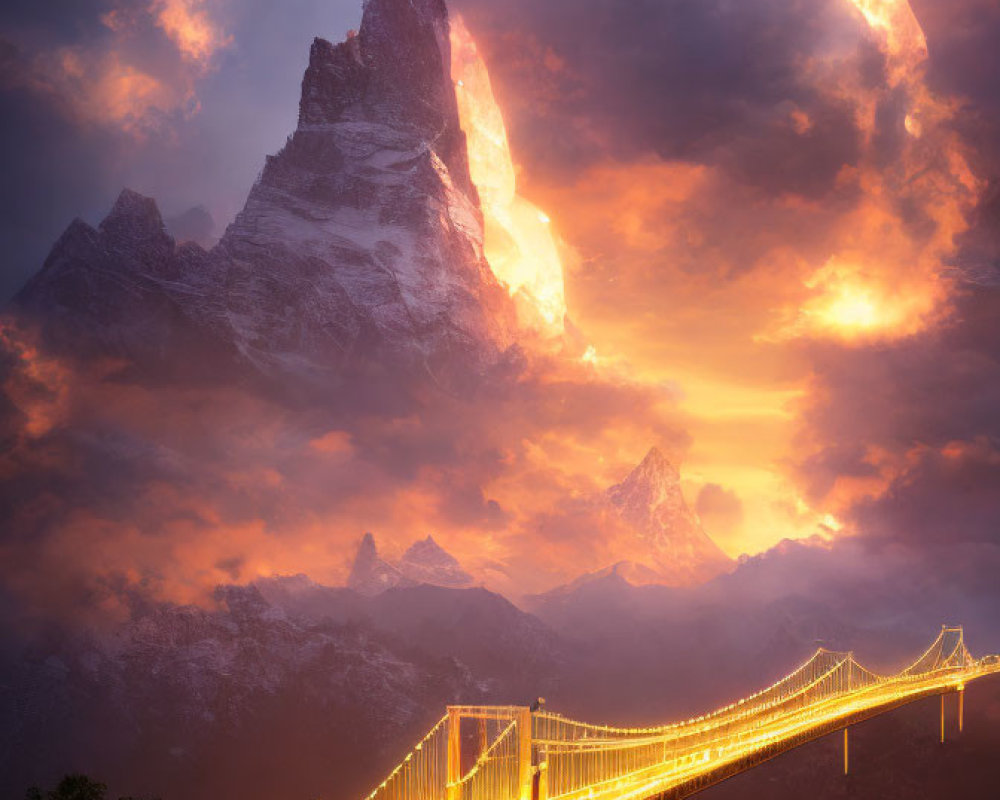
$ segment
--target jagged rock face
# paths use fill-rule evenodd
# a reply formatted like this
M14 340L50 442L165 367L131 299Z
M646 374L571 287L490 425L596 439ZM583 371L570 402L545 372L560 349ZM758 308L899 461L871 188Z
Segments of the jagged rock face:
M510 343L511 303L482 255L482 218L471 182L450 72L447 11L439 0L369 0L359 34L336 46L317 38L304 79L298 129L279 154L269 159L244 208L222 239L219 250L232 265L229 276L230 316L245 356L264 363L285 357L349 361L360 350L425 363L434 374L486 364Z
M195 342L209 345L220 351L226 350L221 337L207 335L209 331L220 332L224 323L220 307L209 299L212 281L219 276L208 254L194 243L177 247L166 231L154 200L125 189L97 229L75 219L57 242L41 270L24 287L13 300L15 310L40 323L49 344L78 355L121 357L142 363L172 351L183 351Z
M679 471L658 449L652 448L642 461L621 483L609 488L606 494L607 500L625 522L635 530L648 550L648 561L663 577L663 582L678 585L702 582L729 568L732 562L703 530L696 516L687 505L681 492Z
M373 535L367 532L359 545L348 581L348 587L363 595L374 596L388 589L409 583L399 569L385 561L379 556Z
M423 583L440 586L460 588L470 586L473 582L472 577L464 570L456 559L437 544L429 535L426 539L414 543L404 554L400 562L400 570L405 577L416 583Z
M504 288L496 281L482 253L482 220L468 165L450 72L447 11L442 0L368 0L359 34L336 46L317 38L303 81L299 125L282 151L268 160L243 209L210 253L191 243L177 247L165 231L154 202L126 189L99 230L75 221L54 248L42 271L16 297L14 307L41 321L47 336L65 349L94 351L139 360L204 360L206 348L264 375L334 381L371 370L381 375L416 374L455 386L495 365L512 342L513 306Z

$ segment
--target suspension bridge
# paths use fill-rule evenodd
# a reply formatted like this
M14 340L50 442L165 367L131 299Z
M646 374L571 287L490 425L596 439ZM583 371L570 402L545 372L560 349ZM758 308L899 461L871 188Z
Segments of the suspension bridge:
M941 741L945 736L945 693L958 693L958 729L963 727L965 684L1000 670L1000 655L974 659L966 648L962 627L944 627L929 648L914 662L894 675L880 675L860 665L851 653L818 649L807 662L769 687L708 714L672 724L643 728L624 728L578 722L542 708L522 706L450 706L440 720L366 800L671 800L686 797L795 747L838 730L843 730L844 772L849 771L848 730L851 725L928 696L941 695Z

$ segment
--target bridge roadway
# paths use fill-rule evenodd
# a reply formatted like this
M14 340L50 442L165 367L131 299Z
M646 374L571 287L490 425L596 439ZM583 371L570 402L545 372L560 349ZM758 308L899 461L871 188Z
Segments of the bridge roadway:
M710 746L699 756L692 757L685 763L667 762L650 766L601 783L591 784L571 793L559 795L560 800L627 800L643 798L663 798L667 800L686 797L803 744L914 701L934 695L962 691L969 680L1000 670L996 667L961 679L951 675L942 675L937 679L920 681L902 691L859 690L850 698L831 698L799 712L748 729L745 734Z
M709 714L670 725L647 728L620 728L573 721L547 710L515 706L454 706L366 800L669 800L685 797L814 739L844 728L845 772L848 768L848 726L928 696L941 695L941 734L944 738L944 693L957 692L959 700L959 729L963 722L964 688L970 681L1000 671L1000 658L993 656L974 660L966 648L961 627L944 627L931 645L915 662L895 675L879 675L861 666L850 654L819 649L807 662L771 686Z

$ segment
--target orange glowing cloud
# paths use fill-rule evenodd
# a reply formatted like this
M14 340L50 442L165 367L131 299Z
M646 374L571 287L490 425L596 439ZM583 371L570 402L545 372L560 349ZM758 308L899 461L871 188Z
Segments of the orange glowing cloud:
M885 49L891 58L891 82L895 84L902 80L911 79L915 70L919 68L927 55L926 38L908 0L849 0L861 13L872 30L883 39Z
M28 438L39 438L48 433L65 419L69 409L72 384L72 371L56 358L43 354L39 347L25 331L21 330L8 320L0 320L0 348L15 359L3 386L3 391L7 398L23 416L24 420L21 430Z
M189 117L199 111L196 84L211 67L216 54L234 41L211 16L207 5L199 0L155 0L147 7L118 6L101 15L100 20L111 35L105 40L60 47L53 52L40 52L19 62L6 80L52 98L70 116L84 124L116 128L138 138L154 132L167 134L173 121ZM141 42L153 30L167 37L176 49L176 60L158 62L143 60Z
M888 89L868 88L845 78L835 63L836 77L816 75L819 83L835 83L834 93L853 106L868 150L858 168L842 173L842 184L855 186L863 196L853 211L842 218L833 253L803 279L804 295L798 309L786 309L786 321L776 330L767 331L763 336L836 338L849 341L898 338L912 335L934 325L948 314L951 287L943 268L955 246L955 238L967 229L967 220L985 185L970 169L962 144L950 124L957 110L954 102L934 96L923 78L928 51L925 36L907 0L851 0L868 26L887 63ZM898 160L889 166L874 156L879 130L875 115L889 90L904 99ZM916 234L900 209L905 206L924 217L932 234ZM823 64L817 74L831 67Z
M329 455L349 454L354 451L351 442L351 435L346 431L334 430L326 433L310 441L310 446L315 450L321 453Z
M820 56L802 68L813 89L837 106L853 111L860 141L856 160L842 166L828 193L815 197L760 191L740 183L722 158L707 164L652 157L594 164L567 181L535 186L539 202L556 212L577 255L566 261L569 312L592 344L585 357L596 369L616 369L637 379L674 385L692 442L684 455L684 489L690 504L706 485L718 485L738 498L744 511L738 523L712 532L730 554L760 550L783 538L849 534L852 527L841 520L854 502L879 495L905 468L905 459L876 448L869 453L865 475L843 476L822 496L805 493L792 466L820 443L810 441L801 416L821 390L811 380L808 346L817 342L858 348L906 339L948 321L954 292L946 265L982 188L953 129L954 104L931 93L923 74L927 51L923 32L906 1L856 2L859 24L887 60L886 84L870 86L848 65L858 49ZM783 128L802 138L819 134L823 118L786 103L777 109ZM877 112L891 94L904 100L889 157Z
M205 68L217 51L230 45L233 41L211 17L206 4L203 0L156 0L149 9L157 24L176 45L184 58Z

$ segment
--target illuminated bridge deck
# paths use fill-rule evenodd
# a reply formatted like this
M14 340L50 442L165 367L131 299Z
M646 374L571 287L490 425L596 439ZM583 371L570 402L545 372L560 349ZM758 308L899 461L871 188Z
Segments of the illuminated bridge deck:
M929 648L912 664L895 675L879 675L858 664L851 653L819 649L806 663L768 688L701 717L651 728L620 728L573 721L550 711L518 706L453 706L366 800L634 800L685 797L799 745L839 729L845 729L845 771L847 767L847 726L921 698L958 691L960 727L965 684L1000 670L1000 657L973 658L965 646L962 627L945 627Z

